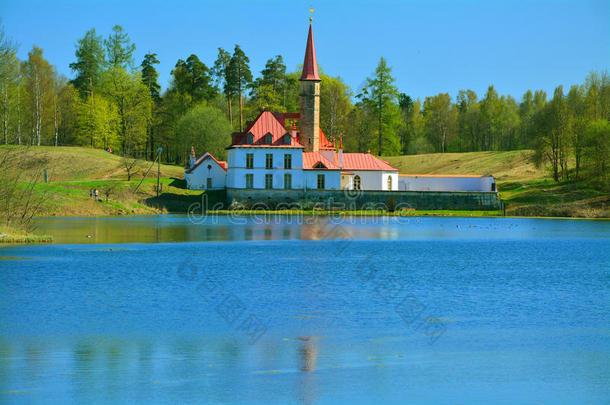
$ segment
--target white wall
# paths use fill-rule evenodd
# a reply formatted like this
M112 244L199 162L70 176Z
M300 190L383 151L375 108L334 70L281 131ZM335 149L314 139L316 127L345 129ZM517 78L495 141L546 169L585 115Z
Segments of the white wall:
M370 170L362 171L350 170L351 173L354 173L354 178L357 174L361 180L361 189L365 190L398 191L398 173L393 171L378 171ZM392 189L388 190L387 184L387 180L388 176L392 178Z
M284 174L289 173L292 175L292 189L302 189L304 184L302 165L302 150L295 148L279 148L237 148L229 149L228 154L228 160L229 174L227 180L227 187L232 188L246 188L246 174L253 173L253 188L260 189L265 189L265 174L273 174L273 189L284 189ZM246 169L246 155L251 152L254 156L253 163L253 169ZM266 156L270 152L273 156L273 169L265 169ZM284 154L289 154L292 156L291 169L284 169Z
M492 176L474 177L440 177L410 176L401 176L399 178L399 190L402 191L489 191L497 191L492 189L492 183L496 183Z
M227 172L215 161L211 158L207 158L197 167L190 173L185 173L184 177L187 183L187 188L190 189L205 190L207 185L207 178L212 177L212 190L217 189L224 189L226 185Z

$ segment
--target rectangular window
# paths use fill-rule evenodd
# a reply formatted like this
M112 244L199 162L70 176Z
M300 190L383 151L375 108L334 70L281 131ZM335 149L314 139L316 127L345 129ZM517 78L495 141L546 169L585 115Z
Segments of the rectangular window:
M251 173L249 173L245 175L245 183L246 183L245 187L248 188L253 188L253 174Z
M284 174L284 188L287 189L291 189L292 187L292 175L287 173L288 174Z
M292 155L290 154L285 154L284 157L284 168L287 169L291 169L292 167L292 158L291 160Z
M212 178L207 178L206 187L206 189L211 189L212 187Z
M246 153L246 168L248 169L252 169L253 167L253 155L252 153L248 153L247 155Z
M273 175L271 174L266 174L265 177L265 188L268 189L272 189L273 187Z
M318 174L317 177L317 188L320 189L324 189L325 187L325 175L323 174Z
M267 169L272 169L273 167L273 154L266 154L265 167Z

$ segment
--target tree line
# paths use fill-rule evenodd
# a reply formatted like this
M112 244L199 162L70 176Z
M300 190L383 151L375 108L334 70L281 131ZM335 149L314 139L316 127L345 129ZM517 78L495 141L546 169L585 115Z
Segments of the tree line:
M123 155L152 159L160 147L164 162L185 164L192 144L199 151L207 150L223 159L232 131L241 131L263 109L279 112L298 112L300 66L289 73L281 55L269 59L257 78L251 72L249 59L238 44L230 51L218 47L217 59L208 65L192 54L175 62L168 88L162 92L156 67L160 62L155 53L149 53L137 64L133 56L136 47L122 27L117 25L105 39L92 28L76 43L72 79L61 76L44 56L42 49L34 45L26 60L18 60L14 43L0 29L0 141L5 144L78 145L108 149ZM362 87L355 92L338 76L321 75L321 128L330 139L342 137L345 150L383 155L533 149L537 164L548 164L555 181L592 177L607 187L610 134L610 79L606 73L591 72L581 84L573 85L566 91L559 85L550 99L543 90L528 90L518 101L510 95L500 95L492 85L481 98L472 89L460 90L454 99L447 92L417 100L397 89L390 65L383 57Z

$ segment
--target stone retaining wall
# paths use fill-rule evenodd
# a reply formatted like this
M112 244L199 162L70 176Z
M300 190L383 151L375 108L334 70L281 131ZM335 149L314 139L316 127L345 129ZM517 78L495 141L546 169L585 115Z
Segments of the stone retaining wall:
M227 204L237 203L242 204L245 208L282 209L292 208L299 209L310 209L314 207L352 210L357 209L382 209L392 211L398 209L434 210L502 210L502 202L496 192L468 192L390 191L314 190L304 191L300 190L236 189L227 189Z

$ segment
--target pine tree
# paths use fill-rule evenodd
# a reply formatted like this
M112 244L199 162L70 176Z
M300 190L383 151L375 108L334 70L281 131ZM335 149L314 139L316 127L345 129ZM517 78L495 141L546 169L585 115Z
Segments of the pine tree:
M92 87L98 88L102 72L103 73L105 65L105 51L103 47L103 42L101 36L97 36L94 27L86 33L84 37L78 40L75 53L76 61L72 63L68 66L76 73L76 77L71 81L84 99L93 89Z
M239 95L240 121L240 131L243 131L243 91L252 81L252 75L249 66L249 60L239 45L235 45L234 52L229 63L227 81L231 93Z
M135 44L131 43L129 36L120 25L116 25L112 28L112 32L104 42L107 56L107 62L110 68L119 68L126 69L132 67L133 63L133 53L136 48Z
M382 56L375 70L375 75L371 78L367 78L365 88L364 97L371 106L377 118L378 146L378 154L382 155L384 152L383 144L385 140L395 143L396 135L392 133L391 128L393 123L397 117L398 110L397 101L398 91L394 84L395 80L391 75L391 69L387 64L387 62Z

